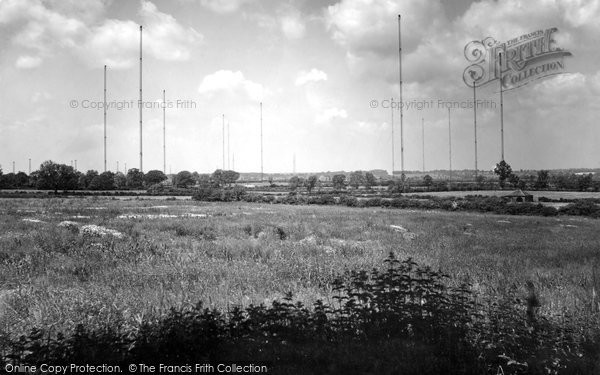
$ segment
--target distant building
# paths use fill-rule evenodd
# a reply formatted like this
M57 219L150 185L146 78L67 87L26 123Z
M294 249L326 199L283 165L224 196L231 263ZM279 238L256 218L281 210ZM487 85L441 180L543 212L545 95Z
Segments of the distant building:
M533 195L522 191L522 190L518 189L511 193L504 196L502 197L514 203L529 202L534 202Z
M332 180L333 179L329 176L326 175L322 175L318 177L318 181L321 182L331 182Z
M388 179L391 177L388 173L387 171L380 169L374 169L374 170L367 171L371 173L375 176L374 177L382 179ZM398 173L398 175L399 177L401 173Z

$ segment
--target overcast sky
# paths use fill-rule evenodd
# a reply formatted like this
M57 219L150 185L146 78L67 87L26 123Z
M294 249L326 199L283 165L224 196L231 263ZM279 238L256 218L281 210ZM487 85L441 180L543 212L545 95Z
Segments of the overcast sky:
M473 91L461 81L467 63L463 53L466 43L490 36L501 42L541 29L557 26L556 42L574 55L566 60L566 73L504 93L505 159L516 169L600 167L600 75L599 66L600 0L457 0L351 0L305 1L253 0L106 1L96 0L0 0L0 163L5 173L11 171L13 159L17 170L27 171L27 160L31 157L34 170L47 159L68 164L77 158L79 170L103 169L103 109L89 107L103 102L103 65L108 65L107 117L108 169L139 167L139 24L143 25L143 92L149 108L143 110L144 170L162 169L162 89L166 90L167 169L206 172L222 167L222 113L230 130L230 160L235 153L235 169L243 172L260 171L260 119L259 102L263 101L264 172L292 171L294 153L298 172L384 168L391 171L391 109L382 108L382 101L399 95L397 14L402 14L403 74L403 100L435 103L427 109L404 109L404 169L422 169L422 118L425 126L425 168L448 169L448 111L439 101L469 102ZM489 100L489 106L478 111L479 169L489 169L500 160L500 113L497 81L477 90L478 99ZM474 168L473 110L456 108L451 111L453 169ZM401 165L399 112L394 115L395 169Z

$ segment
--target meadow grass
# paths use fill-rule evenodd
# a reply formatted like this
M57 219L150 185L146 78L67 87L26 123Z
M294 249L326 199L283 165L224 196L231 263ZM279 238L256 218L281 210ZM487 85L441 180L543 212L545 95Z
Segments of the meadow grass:
M533 283L540 300L540 314L558 319L567 315L581 322L598 322L600 303L596 294L600 288L600 221L587 218L562 216L558 218L490 215L436 211L233 203L205 203L181 200L173 201L90 198L58 199L0 199L0 336L16 337L38 327L59 331L68 330L81 323L89 326L123 324L135 328L143 321L164 316L171 307L187 308L202 300L205 306L223 311L274 301L292 290L296 299L309 306L319 298L332 304L334 280L346 271L371 269L379 266L391 251L401 260L410 257L420 264L443 270L451 276L450 283L470 282L474 291L490 298L527 298L527 283ZM57 224L65 220L103 226L123 233L123 237L87 237ZM401 226L414 235L408 237L389 226ZM140 215L133 218L120 215Z

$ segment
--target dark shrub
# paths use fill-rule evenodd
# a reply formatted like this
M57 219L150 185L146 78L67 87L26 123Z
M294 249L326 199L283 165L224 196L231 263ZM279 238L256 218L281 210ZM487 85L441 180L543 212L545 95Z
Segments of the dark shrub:
M365 207L380 207L382 204L382 198L378 197L373 197L375 198L370 198L365 200L363 204L364 204Z
M579 200L566 206L559 208L559 214L584 216L588 216L596 218L600 218L600 206L596 204L592 201L584 200Z
M344 205L350 207L357 207L359 204L359 202L357 198L353 196L349 195L342 195L340 198L339 203L340 205Z
M307 204L326 205L335 205L336 203L335 197L331 194L321 194L321 195L310 197Z
M195 193L192 197L192 199L200 201L217 201L221 200L221 189L208 186L204 186L198 188Z

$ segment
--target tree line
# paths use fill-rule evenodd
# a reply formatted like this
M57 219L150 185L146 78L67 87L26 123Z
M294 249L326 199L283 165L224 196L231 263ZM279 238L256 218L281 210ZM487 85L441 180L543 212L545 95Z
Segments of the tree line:
M148 189L171 180L169 185L179 188L188 188L193 187L206 181L223 185L235 183L239 177L239 173L233 171L217 170L211 174L200 174L196 172L181 171L173 175L171 179L160 170L151 170L145 173L136 168L129 169L126 173L106 171L101 173L95 170L89 170L85 173L76 170L71 166L54 162L49 160L42 163L39 168L28 175L23 172L4 174L0 168L0 189L29 189L52 190L56 192L60 190L133 190Z
M474 181L466 182L447 179L434 178L428 174L422 177L407 177L403 174L400 178L384 180L378 179L370 172L355 171L348 174L337 174L322 182L315 174L305 178L294 176L289 179L288 184L290 192L298 192L302 187L310 194L316 186L330 186L338 192L350 188L356 190L362 187L369 191L375 186L385 186L389 192L405 192L420 188L430 191L465 190L478 190L487 189L491 190L508 188L517 189L544 190L593 191L600 191L600 181L594 178L592 173L583 174L567 173L555 173L551 174L549 170L538 170L537 174L517 173L513 171L511 166L505 161L501 161L494 167L494 173L498 178L487 177L482 174L475 177ZM270 184L274 186L273 181L269 179Z

